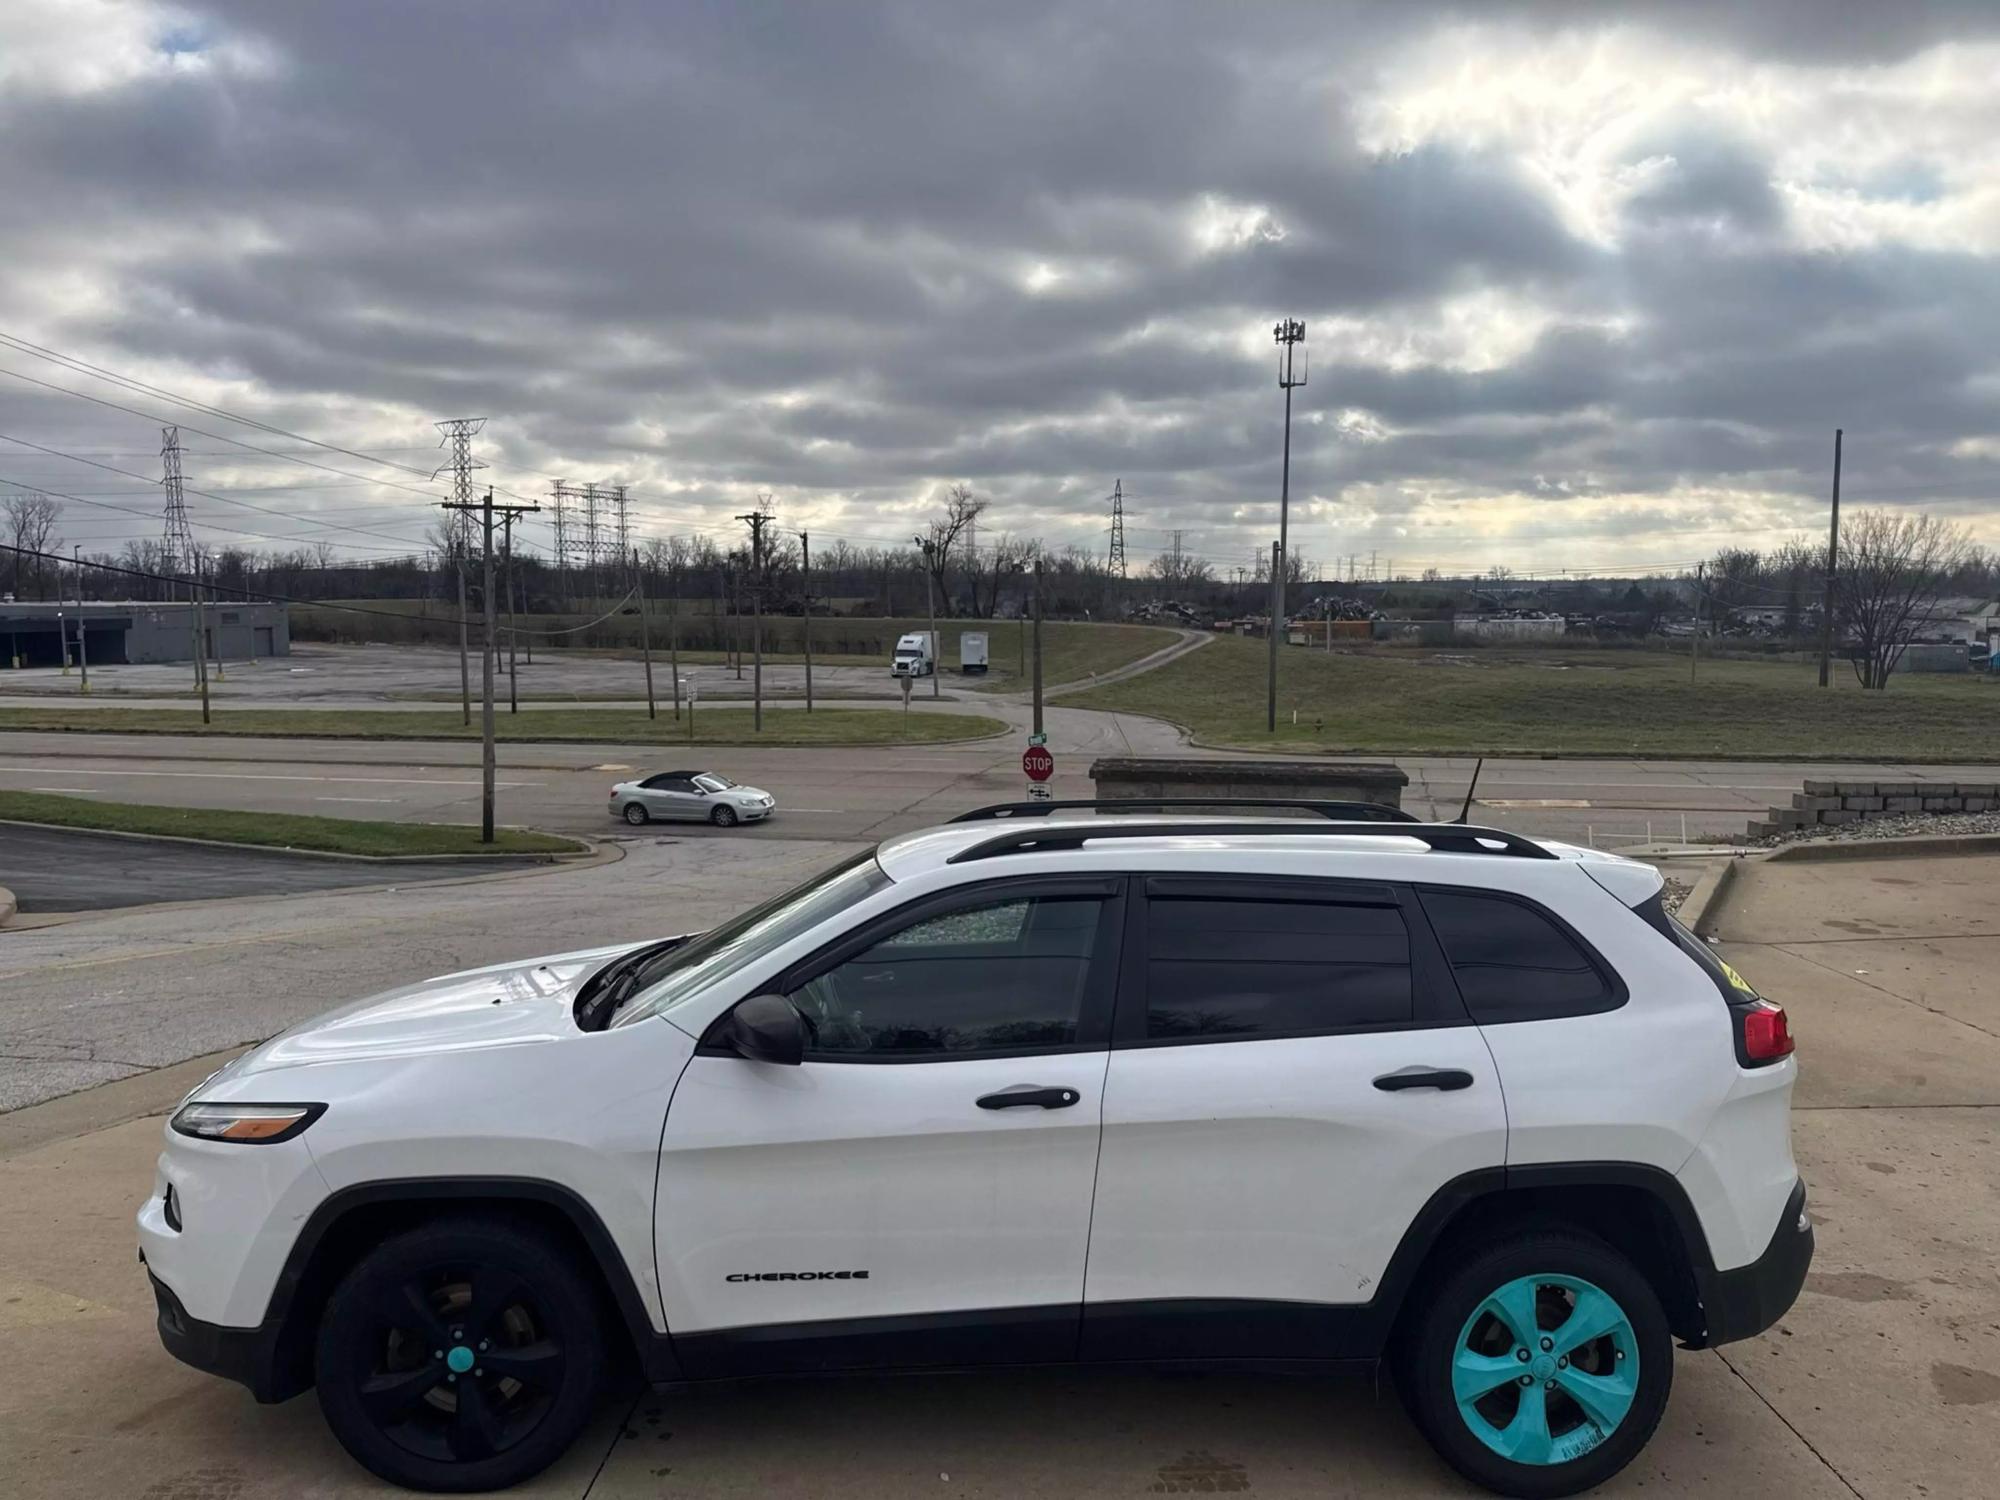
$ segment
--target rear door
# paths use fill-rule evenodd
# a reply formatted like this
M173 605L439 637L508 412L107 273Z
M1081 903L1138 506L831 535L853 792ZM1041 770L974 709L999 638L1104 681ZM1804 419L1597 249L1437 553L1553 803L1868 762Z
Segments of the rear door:
M678 1352L692 1375L722 1375L845 1367L1069 1360L1076 1352L1122 914L1120 878L1006 880L919 901L872 923L775 981L807 1019L813 1038L800 1067L755 1063L705 1042L676 1088L662 1145L655 1235L662 1289Z
M1506 1116L1496 1069L1478 1029L1467 1019L1413 894L1397 887L1328 880L1160 875L1135 879L1105 1098L1105 1124L1085 1290L1085 1357L1344 1357L1380 1338L1381 1309L1369 1307L1402 1236L1437 1190L1464 1174L1505 1164Z

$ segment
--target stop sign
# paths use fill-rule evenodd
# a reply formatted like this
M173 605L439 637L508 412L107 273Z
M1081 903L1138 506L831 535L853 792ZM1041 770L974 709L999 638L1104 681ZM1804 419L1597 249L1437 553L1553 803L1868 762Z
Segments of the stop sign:
M1031 746L1024 753L1022 759L1023 770L1029 779L1036 782L1047 781L1054 771L1053 755L1043 746Z

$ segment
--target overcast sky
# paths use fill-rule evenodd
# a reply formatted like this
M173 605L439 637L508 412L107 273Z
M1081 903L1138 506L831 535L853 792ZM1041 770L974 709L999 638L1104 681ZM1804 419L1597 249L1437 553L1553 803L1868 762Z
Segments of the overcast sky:
M861 542L906 540L955 480L992 499L988 528L1103 549L1109 490L1122 478L1135 568L1183 528L1187 547L1232 570L1276 535L1282 412L1271 326L1305 319L1311 381L1295 394L1292 537L1312 561L1443 568L1680 565L1736 539L1762 544L1823 526L1834 427L1847 429L1846 503L1936 509L2000 540L2000 6L1851 3L1403 4L691 4L5 0L0 29L0 331L160 387L425 472L314 451L1 347L0 367L136 409L135 416L0 375L0 433L139 473L137 480L0 441L0 478L70 493L63 532L93 550L157 532L159 418L314 458L337 475L184 434L196 531L209 545L323 538L362 558L422 545L439 417L485 415L485 479L540 500L552 476L630 484L641 533L740 532L728 518L768 491L785 526Z

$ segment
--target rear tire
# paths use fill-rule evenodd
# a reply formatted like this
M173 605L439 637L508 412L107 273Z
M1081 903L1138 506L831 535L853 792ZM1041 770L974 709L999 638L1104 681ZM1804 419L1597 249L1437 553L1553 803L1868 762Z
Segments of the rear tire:
M1397 1382L1417 1426L1444 1460L1468 1479L1502 1495L1538 1500L1574 1494L1602 1483L1623 1469L1649 1441L1663 1413L1672 1384L1672 1339L1658 1296L1633 1264L1599 1240L1571 1231L1546 1230L1503 1238L1433 1284L1397 1353Z
M329 1298L317 1332L316 1377L320 1406L336 1438L359 1463L383 1479L412 1489L459 1492L507 1488L541 1471L566 1450L592 1414L606 1355L594 1290L540 1234L506 1223L479 1218L440 1221L386 1240L356 1264Z
M629 825L635 826L642 826L650 822L650 815L644 806L635 802L627 804L623 810L622 816Z
M711 811L710 820L713 825L720 828L727 828L735 826L738 821L737 815L733 809L727 806L717 806Z

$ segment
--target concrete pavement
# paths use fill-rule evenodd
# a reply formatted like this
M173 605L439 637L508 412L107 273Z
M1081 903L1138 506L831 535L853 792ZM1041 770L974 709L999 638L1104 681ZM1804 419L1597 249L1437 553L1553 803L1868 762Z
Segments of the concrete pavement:
M1959 1500L1988 1494L2000 1453L2000 1283L1990 1248L2000 1230L2000 1001L1982 980L2000 960L2000 919L1990 915L1991 858L1746 867L1716 914L1726 956L1791 1009L1802 1046L1794 1138L1819 1228L1819 1257L1799 1303L1771 1334L1715 1352L1676 1355L1676 1391L1658 1436L1636 1466L1602 1493ZM523 1494L553 1497L832 1495L1099 1496L1188 1493L1374 1497L1471 1495L1433 1460L1387 1393L1362 1380L1096 1371L760 1384L612 1398L586 1440ZM159 1348L128 1222L158 1144L158 1116L124 1123L138 1088L163 1110L192 1077L137 1077L0 1118L0 1331L10 1370L36 1373L0 1384L0 1440L14 1492L29 1497L387 1495L332 1444L310 1396L275 1409L175 1363ZM158 911L9 936L0 950L0 1013L100 1031L131 1047L141 1029L182 1013L184 1047L249 1038L339 995L448 964L658 927L663 903L698 921L835 853L823 845L688 844L642 847L625 864L417 893L413 906L362 894L217 907L213 930L194 943Z

